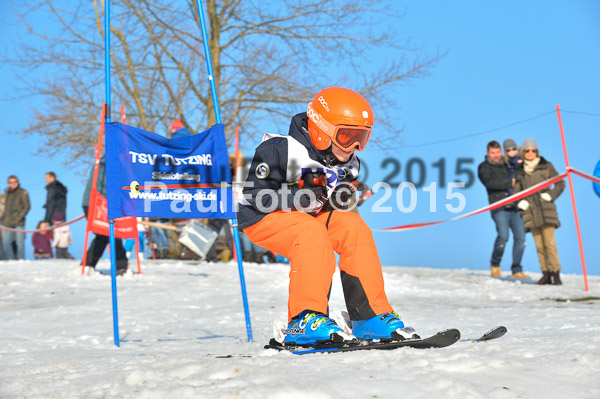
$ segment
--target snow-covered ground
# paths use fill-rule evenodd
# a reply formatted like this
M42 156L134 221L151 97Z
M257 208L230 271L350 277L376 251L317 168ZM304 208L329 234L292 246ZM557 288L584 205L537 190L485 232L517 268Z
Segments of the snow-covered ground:
M590 291L585 293L581 276L566 275L563 286L539 286L494 280L482 271L384 267L388 297L405 322L425 336L449 327L459 328L464 338L476 338L494 325L505 325L509 331L502 339L485 343L460 342L448 348L424 350L407 349L299 356L261 349L271 336L272 320L286 318L288 266L247 264L245 271L254 338L252 343L246 343L246 330L236 265L155 261L143 262L143 275L128 274L118 279L121 348L113 346L110 277L100 274L80 276L77 261L42 261L0 262L0 398L448 398L600 398L600 277L590 277ZM330 305L332 312L344 309L341 287L336 273ZM98 269L108 269L108 263L101 263ZM216 358L226 354L237 355L231 358Z

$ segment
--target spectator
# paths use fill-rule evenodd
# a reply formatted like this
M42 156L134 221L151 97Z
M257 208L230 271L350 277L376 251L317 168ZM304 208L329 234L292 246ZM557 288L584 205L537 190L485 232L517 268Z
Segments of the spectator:
M5 205L6 195L4 194L0 194L0 225L4 214L5 209ZM5 258L4 251L2 243L2 239L4 232L1 228L0 231L0 260L4 260Z
M47 172L45 176L46 183L47 197L46 202L43 207L46 209L46 213L44 221L50 224L53 222L55 214L60 213L66 221L66 214L67 200L66 195L68 190L61 182L56 179L56 174L53 172Z
M179 119L176 119L172 122L171 127L171 139L176 139L182 137L186 137L191 136L191 134L189 130L184 127L182 123Z
M226 219L220 219L212 218L208 219L207 226L218 234L223 230L225 235L225 241L226 249L229 251L230 257L233 253L233 237L231 227L229 221ZM217 253L217 240L215 240L208 252L206 257L206 261L211 262L217 262L221 260Z
M53 231L53 240L52 247L56 247L56 259L74 259L74 257L70 254L67 247L73 243L72 235L70 229L68 225L62 225L64 226L56 227ZM60 213L56 213L53 218L54 220L54 224L57 225L65 221L63 215Z
M554 202L561 194L565 187L565 182L561 180L555 184L553 189L548 188L527 197L519 202L518 207L523 210L523 218L526 231L531 232L534 237L540 265L543 275L537 284L543 285L548 284L561 285L560 272L561 268L558 255L555 238L555 229L560 227L557 210ZM519 192L558 175L552 164L539 155L537 144L533 139L527 138L521 148L521 153L524 159L523 169L516 171L515 192Z
M156 259L169 259L169 241L168 236L166 230L158 227L150 226L148 229L149 240L152 241L152 244L155 249L155 255ZM152 220L157 223L166 224L168 221L161 219Z
M504 161L507 166L509 177L512 182L513 187L514 185L514 181L515 173L517 169L522 168L522 158L518 154L518 149L516 144L514 140L510 139L506 139L503 143L504 152ZM512 195L515 188L510 187L507 194Z
M491 215L496 225L497 235L494 245L490 262L492 276L497 277L501 275L500 264L509 236L509 228L513 231L512 272L512 277L521 279L530 278L523 273L521 262L525 247L525 231L522 218L519 212L512 203L491 211ZM499 142L493 140L487 144L487 154L484 161L478 166L478 177L486 188L490 205L509 196L509 189L513 188L512 178L510 178L507 166L502 160L502 153Z
M86 260L86 265L94 269L109 242L109 237L104 235L96 234L87 251ZM117 274L120 275L127 273L128 262L121 238L115 238L116 262ZM101 195L106 196L106 180L105 159L104 155L100 160L98 168L98 175L96 181L96 189ZM88 215L91 189L93 188L94 167L92 167L84 193L82 206L87 219Z
M20 186L18 178L13 174L7 178L9 186L5 190L6 197L4 214L2 218L2 225L15 229L23 230L25 226L25 218L30 209L30 202L28 192ZM25 233L21 232L5 231L3 238L3 246L6 259L12 259L13 252L17 259L25 259ZM13 240L16 245L16 250L13 250Z
M44 259L53 258L52 248L49 235L51 233L48 230L44 231L36 231L32 236L32 242L34 249L34 259ZM36 230L43 230L48 228L49 224L44 221L40 221L37 226Z

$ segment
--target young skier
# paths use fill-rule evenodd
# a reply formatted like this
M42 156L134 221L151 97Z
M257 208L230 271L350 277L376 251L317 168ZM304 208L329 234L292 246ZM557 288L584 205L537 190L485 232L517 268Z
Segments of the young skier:
M331 87L320 91L308 105L307 112L298 114L292 118L288 136L268 134L256 150L240 203L238 219L241 228L252 242L284 256L291 261L286 344L308 345L364 339L401 340L418 337L413 328L406 328L390 305L385 294L381 265L371 230L357 213L346 211L349 200L355 189L360 163L354 152L364 150L369 139L374 121L373 111L367 100L353 90L337 87ZM346 333L328 316L328 301L336 260L334 252L340 254L339 265L346 306L352 323L352 334Z

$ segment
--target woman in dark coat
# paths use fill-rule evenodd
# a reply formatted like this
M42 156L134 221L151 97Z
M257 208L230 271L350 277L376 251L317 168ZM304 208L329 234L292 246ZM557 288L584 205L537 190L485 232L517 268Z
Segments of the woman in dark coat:
M526 231L533 233L540 265L543 276L536 284L553 284L558 285L562 284L560 278L560 266L555 237L555 229L560 227L556 206L554 202L561 194L565 188L565 182L561 180L555 184L553 189L549 187L525 198L518 203L518 208L524 211L522 215ZM552 164L539 155L537 144L532 138L525 140L521 148L521 155L524 161L523 168L518 170L515 175L515 193L526 189L558 175Z

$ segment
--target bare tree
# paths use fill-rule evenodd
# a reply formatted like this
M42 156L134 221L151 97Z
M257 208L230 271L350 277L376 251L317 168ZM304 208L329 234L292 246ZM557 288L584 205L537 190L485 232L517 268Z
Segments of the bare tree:
M290 0L271 2L252 0L206 0L209 43L223 122L229 137L235 125L240 125L246 135L263 134L265 123L286 123L280 131L285 132L289 117L302 110L318 90L333 85L349 87L363 94L374 106L378 123L384 125L394 119L386 117L399 109L398 102L391 94L395 85L426 75L438 59L438 55L422 57L396 32L402 15L391 2L376 0L326 0L316 1ZM151 131L165 132L174 118L179 118L192 133L203 131L215 121L195 0L121 0L111 2L111 64L112 104L125 106L129 124ZM61 152L73 161L91 152L100 117L100 106L104 99L104 4L102 0L82 1L35 0L17 3L13 0L13 9L34 40L27 38L12 63L26 71L43 67L45 79L30 80L22 95L43 97L47 106L34 111L34 117L27 128L15 133L27 135L36 134L42 138L40 150L51 155ZM377 133L397 137L401 129L388 126ZM46 31L32 22L44 12Z

